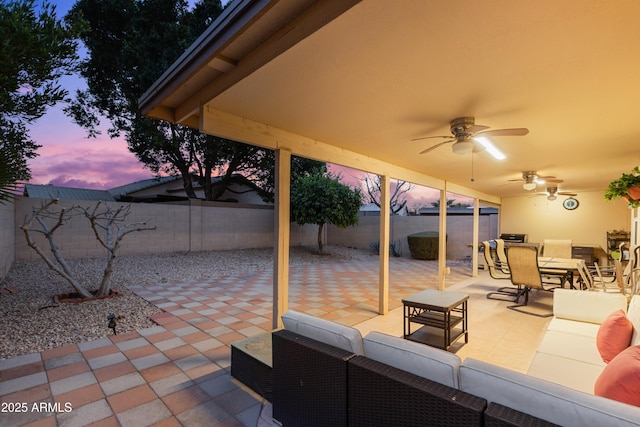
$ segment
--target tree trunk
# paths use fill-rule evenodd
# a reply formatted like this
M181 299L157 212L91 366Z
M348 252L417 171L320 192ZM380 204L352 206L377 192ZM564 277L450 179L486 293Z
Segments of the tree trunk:
M323 254L323 250L322 233L324 225L325 224L319 224L318 227L318 232L317 239L319 251L319 254Z
M197 198L196 194L193 188L193 184L191 175L189 173L188 169L186 170L181 170L181 172L183 180L183 184L185 191L186 194L189 199L193 199Z

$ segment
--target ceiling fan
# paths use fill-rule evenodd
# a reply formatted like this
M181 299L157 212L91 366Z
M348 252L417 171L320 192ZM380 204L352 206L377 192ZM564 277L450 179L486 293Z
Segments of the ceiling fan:
M521 179L512 179L508 181L513 182L523 182L523 189L529 191L534 190L537 185L541 185L547 183L562 183L564 180L558 179L554 176L544 176L538 175L536 171L523 171Z
M475 125L475 118L471 117L463 117L454 119L450 123L450 129L453 136L429 136L412 139L412 141L439 138L446 138L446 140L430 147L420 152L422 154L429 152L443 145L453 142L452 151L456 154L464 155L465 154L487 150L495 159L504 159L506 156L492 144L488 137L493 136L522 136L528 134L529 130L525 128L501 129L488 130L489 126L479 125Z
M552 201L557 199L558 194L559 195L572 197L578 195L575 193L558 191L558 187L556 186L552 186L554 187L547 187L547 191L546 192L538 193L536 194L539 195L546 196L548 200Z

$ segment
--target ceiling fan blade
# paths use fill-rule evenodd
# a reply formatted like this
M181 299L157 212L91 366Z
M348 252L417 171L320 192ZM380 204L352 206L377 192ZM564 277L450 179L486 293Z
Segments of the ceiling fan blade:
M555 194L566 196L577 196L577 193L563 192L559 192Z
M563 183L564 181L565 180L557 179L550 179L543 177L539 177L542 179L547 183Z
M466 129L466 133L467 132L474 134L486 130L484 129L489 129L489 126L479 125L475 125L475 124Z
M420 152L419 154L424 154L433 150L441 146L452 142L456 140L454 139L451 140L442 142L428 148Z
M475 136L521 136L529 134L529 130L525 128L514 128L512 129L500 129L490 130L478 132Z
M453 139L451 135L447 135L449 136L430 136L422 137L411 139L411 141L415 141L428 139L441 138Z

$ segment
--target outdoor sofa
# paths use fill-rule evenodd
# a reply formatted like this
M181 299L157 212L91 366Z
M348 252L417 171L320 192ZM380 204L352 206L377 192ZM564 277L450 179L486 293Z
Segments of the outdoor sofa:
M357 425L522 426L635 426L640 425L640 407L593 395L593 390L578 390L574 383L562 384L563 374L547 379L538 378L547 362L550 370L572 370L574 365L583 366L569 354L553 354L549 350L557 340L557 329L567 335L567 346L572 346L569 335L575 334L580 345L585 345L583 338L586 330L595 331L613 309L625 311L626 303L613 294L559 289L554 297L554 313L558 314L551 322L528 374L517 372L479 360L468 358L463 361L456 355L442 350L373 331L363 338L355 328L293 311L283 314L284 329L273 333L273 418L285 426L342 425ZM640 296L635 296L631 303L628 316L633 324L632 345L640 344ZM593 360L602 373L606 365Z

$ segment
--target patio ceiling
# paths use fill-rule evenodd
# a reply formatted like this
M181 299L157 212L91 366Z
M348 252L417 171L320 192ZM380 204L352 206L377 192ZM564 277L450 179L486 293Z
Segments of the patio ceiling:
M208 112L261 126L257 133L276 129L449 182L497 197L526 195L520 184L507 182L521 177L521 171L530 170L564 179L559 191L603 191L609 182L640 163L640 3L636 0L544 0L533 2L502 0L466 1L437 0L367 1L236 0L200 39L172 67L139 101L144 114L204 128L208 131L261 145L245 130L231 132L206 126ZM519 137L497 137L492 140L508 157L500 162L485 154L453 155L450 144L423 155L417 154L439 140L410 141L427 135L449 135L449 120L472 115L478 124L499 128L528 127L530 134ZM317 159L341 163L328 151L317 150Z

